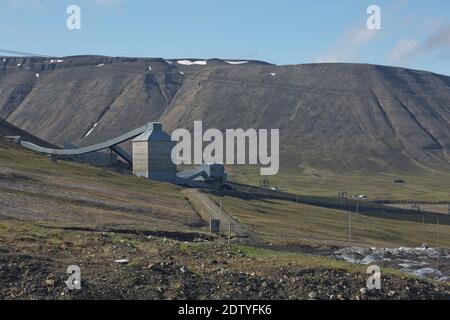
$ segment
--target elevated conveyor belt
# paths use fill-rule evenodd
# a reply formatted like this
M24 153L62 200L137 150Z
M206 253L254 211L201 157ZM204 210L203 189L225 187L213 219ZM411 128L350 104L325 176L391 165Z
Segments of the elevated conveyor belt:
M80 155L102 150L112 147L126 141L134 138L145 132L146 130L151 129L151 123L141 127L124 134L112 139L105 142L90 146L80 148L72 149L54 149L42 147L27 141L21 141L21 145L26 148L37 152L56 155Z

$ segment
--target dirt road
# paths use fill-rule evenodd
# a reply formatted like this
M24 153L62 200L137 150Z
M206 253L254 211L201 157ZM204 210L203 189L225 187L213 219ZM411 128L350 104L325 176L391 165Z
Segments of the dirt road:
M261 241L257 240L255 235L244 225L231 216L228 212L216 204L209 196L198 189L186 189L184 192L190 200L192 204L199 212L203 219L207 220L208 223L210 219L219 219L221 222L221 230L224 234L228 234L229 226L231 223L234 235L237 240L242 243L257 245L257 244L262 245Z

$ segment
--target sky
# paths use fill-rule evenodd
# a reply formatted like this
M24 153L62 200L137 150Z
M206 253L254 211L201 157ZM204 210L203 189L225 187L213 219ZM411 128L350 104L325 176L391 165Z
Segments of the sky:
M90 54L117 56L179 58L214 58L262 60L280 65L325 62L352 62L399 66L450 75L450 0L341 0L337 1L325 0L169 0L0 0L0 49L59 56ZM368 30L366 22L369 16L366 9L371 5L377 5L381 10L381 30ZM69 30L65 24L69 16L66 9L71 5L77 5L80 9L81 29Z

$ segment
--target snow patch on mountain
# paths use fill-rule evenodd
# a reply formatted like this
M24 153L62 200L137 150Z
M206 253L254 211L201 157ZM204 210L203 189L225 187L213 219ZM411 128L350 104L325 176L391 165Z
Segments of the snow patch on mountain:
M98 124L98 122L94 124L91 128L86 134L84 137L85 138L89 136L93 131Z
M225 60L226 63L233 65L239 65L246 64L250 61L235 61Z
M207 65L207 61L205 60L189 61L191 60L178 60L177 63L181 65L189 65L187 66L196 65Z

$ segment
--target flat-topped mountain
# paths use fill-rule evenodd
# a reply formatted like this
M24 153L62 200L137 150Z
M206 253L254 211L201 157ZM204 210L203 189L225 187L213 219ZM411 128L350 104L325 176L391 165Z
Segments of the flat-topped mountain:
M233 60L118 58L95 56L75 56L59 58L18 58L8 57L0 58L0 117L46 141L60 145L65 141L80 145L87 145L108 139L155 120L162 121L167 131L182 127L191 129L195 120L203 120L204 128L280 128L281 169L326 168L340 170L415 170L420 167L450 170L450 77L422 71L382 66L354 64L317 64L278 66L259 61Z

